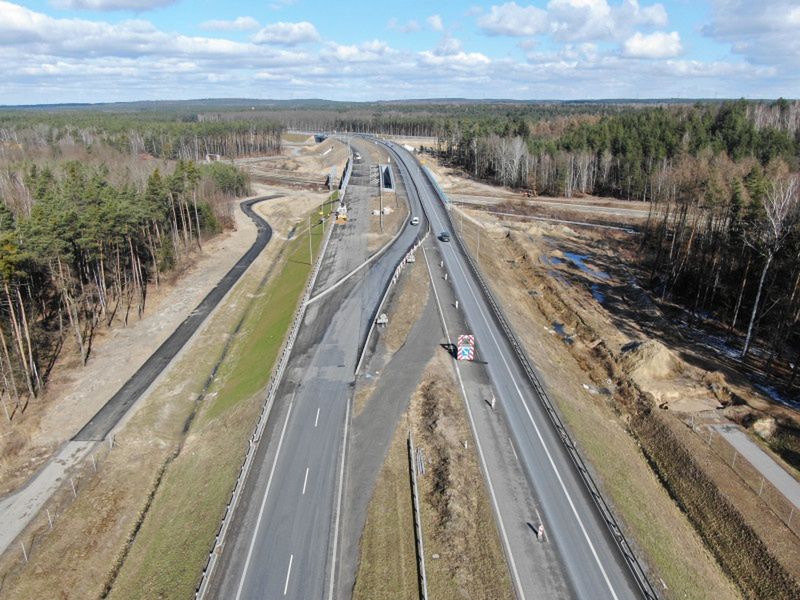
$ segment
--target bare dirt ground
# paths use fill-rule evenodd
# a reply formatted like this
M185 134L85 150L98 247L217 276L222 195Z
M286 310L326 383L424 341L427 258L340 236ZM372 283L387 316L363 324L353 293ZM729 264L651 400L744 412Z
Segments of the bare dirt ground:
M347 147L339 141L330 138L318 144L294 143L284 144L280 155L267 157L248 158L235 161L236 165L246 165L253 182L296 187L321 191L325 188L326 176L333 175L337 184L342 174L348 155Z
M467 205L483 206L488 210L503 212L511 212L552 219L572 220L635 226L647 220L650 212L650 205L644 202L619 200L615 198L601 197L577 193L574 197L568 198L562 197L532 196L523 191L490 184L471 178L463 169L446 166L427 155L419 155L420 160L434 175L439 185L452 201Z

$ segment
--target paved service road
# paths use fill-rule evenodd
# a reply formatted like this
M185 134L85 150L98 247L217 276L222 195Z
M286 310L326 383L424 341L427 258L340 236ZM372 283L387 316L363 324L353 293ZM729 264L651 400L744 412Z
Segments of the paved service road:
M355 368L359 346L370 325L373 311L396 267L416 239L426 231L427 222L415 227L406 225L397 239L379 258L320 301L309 305L260 443L219 560L208 587L207 598L244 599L283 599L311 600L335 597L344 462ZM333 259L341 255L333 237L327 251ZM366 220L352 234L364 236L369 229ZM412 212L420 213L418 199L409 197ZM371 142L354 140L355 149Z
M800 508L800 482L791 475L753 441L736 425L716 425L711 427L724 437L736 450L783 494L795 506Z
M108 401L74 437L72 441L102 441L124 416L131 407L170 363L203 322L266 246L272 235L272 228L251 208L255 204L278 196L263 196L244 201L240 205L243 212L253 220L257 227L256 239L249 249L223 277L194 310L147 360L139 369Z
M539 505L549 541L555 545L568 586L575 597L590 599L606 598L621 599L641 597L643 593L638 587L624 559L586 488L544 408L542 401L528 378L509 341L504 335L457 240L453 237L451 242L436 241L451 283L476 340L478 358L488 362L485 366L512 435L515 449ZM415 159L400 146L392 144L396 157L410 170L420 192L423 206L434 232L449 230L452 237L458 233L451 230L446 207L439 197L433 184L419 168ZM521 554L520 560L515 561L518 569L535 569L537 565L525 565Z

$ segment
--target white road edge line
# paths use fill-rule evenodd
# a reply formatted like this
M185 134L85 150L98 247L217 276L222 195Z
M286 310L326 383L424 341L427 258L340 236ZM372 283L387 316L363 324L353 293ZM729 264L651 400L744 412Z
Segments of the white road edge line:
M350 398L348 398L346 409L344 434L339 474L339 486L334 527L333 552L332 551L331 574L328 596L329 600L334 600L334 593L336 570L339 525L344 482L344 474L345 460L347 445L349 423L350 405Z
M302 493L301 495L305 495L307 484L309 472L309 467L307 467L305 471L305 475L303 484Z
M464 403L467 409L473 436L478 451L485 476L487 481L499 527L512 573L520 600L525 600L524 590L519 575L508 538L506 530L484 455L468 400L468 399L457 362L455 367ZM441 305L434 281L424 244L421 244L423 254L441 319L442 326L448 341L451 339L442 310Z
M314 425L314 426L316 429L318 425L318 421L320 413L320 408L318 407L316 414Z
M294 394L293 394L281 433L265 491L259 511L259 513L247 555L235 598L239 600L241 596L252 555L258 532L262 519L268 495L286 430L293 406Z
M581 531L602 574L604 580L613 598L617 600L619 599L602 564L595 548L569 493L553 458L533 417L508 363L493 332L488 320L483 310L460 260L454 259L462 274L465 284L469 290L484 321L494 344L513 383L533 427L562 490L565 495ZM450 248L454 256L456 251ZM439 214L434 216L439 221Z
M293 554L291 554L290 557L284 588L283 593L284 596L288 595L287 594L290 578L292 568L293 558Z

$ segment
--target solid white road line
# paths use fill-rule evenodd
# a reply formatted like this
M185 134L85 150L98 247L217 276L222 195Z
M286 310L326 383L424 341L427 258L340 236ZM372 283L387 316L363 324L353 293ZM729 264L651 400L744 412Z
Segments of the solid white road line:
M480 302L465 270L454 249L450 248L455 261L461 272L464 282L467 287L484 322L500 357L520 399L554 473L565 496L582 533L612 597L617 600L618 597L608 576L602 564L595 548L562 478L553 458L534 419L523 394L502 351L486 315L481 307ZM434 214L435 218L440 225L439 214Z
M284 588L283 593L284 597L287 594L290 578L292 568L293 558L293 553L290 557Z
M329 600L333 600L335 583L338 540L338 534L344 483L344 472L346 451L348 435L350 407L350 400L348 397L346 409L343 443L339 474L339 486L334 527L333 551L332 555L331 574L328 596Z
M305 473L304 481L301 495L304 495L306 491L307 484L309 471L309 467L307 467Z
M524 589L521 582L503 520L484 454L477 433L475 424L457 362L455 367L463 399L466 406L475 443L487 481L499 527L505 548L518 596L520 600L525 600ZM451 339L442 310L438 294L423 243L422 248L436 302L439 309L442 324L447 340Z
M320 408L318 408L316 414L314 425L314 426L316 429L318 425L318 421L320 413Z
M265 491L259 511L259 513L250 544L239 584L235 598L239 600L243 590L245 580L248 570L263 515L265 506L284 437L288 423L292 410L294 398L293 394L281 433Z

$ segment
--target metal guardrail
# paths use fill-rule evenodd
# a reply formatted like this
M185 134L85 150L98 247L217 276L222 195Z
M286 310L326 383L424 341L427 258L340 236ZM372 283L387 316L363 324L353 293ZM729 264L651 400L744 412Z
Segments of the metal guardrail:
M415 453L415 449L411 432L409 430L408 439L409 465L412 485L412 501L415 538L419 577L420 600L428 600L427 580L425 564L421 517L419 502L419 495L417 481Z
M447 219L458 245L493 312L493 316L503 331L519 362L538 395L547 413L571 459L601 515L619 550L627 564L639 589L645 598L655 600L658 596L655 590L600 491L554 405L545 391L522 346L477 266L458 235L448 211ZM443 202L447 201L444 193L434 181L426 168L424 174Z
M195 599L204 598L228 530L250 470L277 392L307 308L307 303L314 286L334 228L331 223L327 231L302 297L295 312L289 334L281 349L277 366L269 381L264 404L260 415L249 441L249 445L230 499L225 509L205 566L195 592ZM346 191L347 181L345 181L340 193L342 200ZM349 181L349 167L345 174ZM352 163L348 160L348 167Z
M409 258L418 248L427 236L431 228L429 228L421 238L416 238L414 242L408 248L403 258L396 267L392 276L387 282L384 288L380 301L371 315L371 323L367 333L360 347L358 355L359 356L354 373L358 373L362 364L368 346L369 340L376 325L376 321L392 287L396 282L405 265L407 264Z

